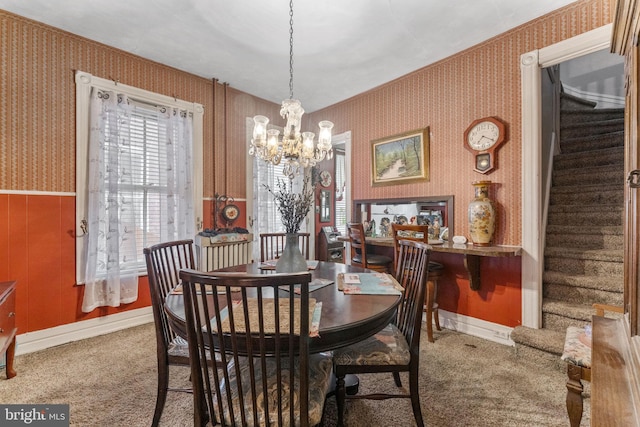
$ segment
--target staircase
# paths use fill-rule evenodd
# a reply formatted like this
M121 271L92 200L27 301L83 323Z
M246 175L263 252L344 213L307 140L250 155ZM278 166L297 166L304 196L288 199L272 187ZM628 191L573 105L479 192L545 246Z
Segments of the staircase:
M623 217L624 195L624 109L594 109L594 104L563 93L561 98L560 127L560 154L555 156L547 222L543 280L542 329L533 329L521 326L515 328L511 335L519 356L547 361L564 371L566 365L559 360L563 350L566 328L571 325L580 326L589 323L594 312L592 304L596 302L621 306L623 302Z

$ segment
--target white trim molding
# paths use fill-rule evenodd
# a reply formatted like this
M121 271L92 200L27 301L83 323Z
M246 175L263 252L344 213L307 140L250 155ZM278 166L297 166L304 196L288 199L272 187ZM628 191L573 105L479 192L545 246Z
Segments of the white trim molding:
M439 309L438 311L441 325L441 327L474 336L508 346L515 346L515 343L510 339L510 335L513 328L471 317Z
M144 324L154 322L152 308L147 307L82 321L72 323L42 330L17 335L16 340L16 355L26 354L56 346L117 331Z
M542 168L541 149L541 69L575 58L610 47L613 24L609 24L544 48L525 53L521 57L522 123L522 247L522 325L532 328L540 328L542 321L542 279L544 259L544 248L542 244L542 219L541 172Z

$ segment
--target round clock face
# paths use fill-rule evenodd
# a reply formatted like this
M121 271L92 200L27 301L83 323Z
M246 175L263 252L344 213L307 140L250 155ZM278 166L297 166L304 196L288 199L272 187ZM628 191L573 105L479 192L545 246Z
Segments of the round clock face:
M497 143L501 136L499 127L491 121L481 121L469 130L467 138L467 143L471 149L479 151L484 151L489 149Z
M222 211L222 215L225 220L230 222L236 220L239 215L239 209L236 205L230 204L224 207Z
M327 172L326 170L320 173L320 184L324 187L328 187L331 185L332 179L331 175L328 170Z

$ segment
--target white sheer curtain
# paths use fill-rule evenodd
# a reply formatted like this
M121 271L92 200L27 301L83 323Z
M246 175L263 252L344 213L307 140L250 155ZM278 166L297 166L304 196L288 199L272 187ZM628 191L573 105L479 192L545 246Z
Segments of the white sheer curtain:
M253 165L253 218L252 231L254 236L253 243L253 260L260 260L260 246L259 237L260 233L284 232L284 226L280 220L280 216L272 195L265 189L264 184L268 185L273 189L277 190L277 179L289 180L282 174L282 164L275 166L262 160L253 157L252 161ZM294 179L293 186L294 191L301 191L303 185L304 175L299 175ZM300 232L306 232L308 217L301 225ZM307 169L304 173L308 173Z
M155 147L157 151L156 171L149 171L146 159L149 154L145 134L140 135L140 127L133 124L137 117L135 102L122 94L93 88L91 94L88 175L88 235L85 289L82 310L88 312L100 306L117 306L135 301L138 295L137 275L142 264L141 249L144 244L175 239L190 238L195 234L194 205L192 190L192 118L185 112L166 107L145 107L145 114L155 111L156 129L145 129L144 132L153 132L158 142ZM148 236L151 230L156 231L152 241Z

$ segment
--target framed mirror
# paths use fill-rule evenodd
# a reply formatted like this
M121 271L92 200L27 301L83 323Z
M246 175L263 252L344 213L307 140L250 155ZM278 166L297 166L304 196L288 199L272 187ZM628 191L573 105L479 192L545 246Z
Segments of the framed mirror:
M331 196L331 192L327 190L321 190L320 195L320 222L331 222L331 205L330 200Z
M382 237L387 237L385 230L390 230L390 224L394 222L402 224L410 223L434 225L437 221L441 233L438 237L442 240L448 240L450 236L454 236L454 196L449 194L444 196L430 196L414 198L396 199L356 200L353 205L353 218L354 222L375 221L378 235Z

